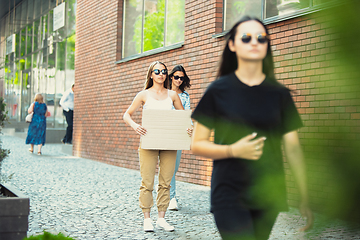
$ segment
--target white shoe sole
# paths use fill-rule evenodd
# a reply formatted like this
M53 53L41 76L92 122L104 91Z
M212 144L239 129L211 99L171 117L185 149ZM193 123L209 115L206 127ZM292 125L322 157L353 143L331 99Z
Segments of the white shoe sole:
M158 225L155 226L159 229L165 230L163 231L171 232L175 230L176 229L173 229L169 230L171 229L166 229Z

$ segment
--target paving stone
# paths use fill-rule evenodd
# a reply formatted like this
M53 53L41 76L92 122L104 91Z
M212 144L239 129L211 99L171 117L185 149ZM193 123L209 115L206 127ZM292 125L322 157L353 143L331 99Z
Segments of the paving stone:
M44 229L53 233L61 233L80 240L103 239L140 239L152 240L212 239L217 240L221 239L209 209L210 191L209 187L181 182L177 182L177 192L180 211L167 211L166 219L176 227L175 231L170 233L157 229L152 233L144 233L142 229L143 217L138 201L138 194L141 178L138 171L118 167L87 159L67 155L63 153L61 144L46 144L42 150L44 155L40 156L29 153L23 139L3 134L2 139L4 148L12 150L10 156L3 161L3 173L8 176L12 175L8 182L25 194L30 197L30 208L28 236L42 233ZM341 221L324 221L320 215L316 215L314 229L306 233L297 232L305 223L296 209L292 209L288 212L279 214L271 235L269 239L360 239L360 231L358 227L350 227ZM157 213L156 206L151 209L151 215L155 226Z

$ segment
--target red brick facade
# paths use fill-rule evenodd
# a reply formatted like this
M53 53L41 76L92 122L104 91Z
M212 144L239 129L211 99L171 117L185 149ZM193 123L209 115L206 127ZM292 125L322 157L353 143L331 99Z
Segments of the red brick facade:
M134 97L143 87L149 64L156 60L164 62L170 70L175 64L183 64L190 78L192 86L188 91L191 98L191 109L195 107L207 87L215 78L218 62L224 43L224 37L212 37L222 31L222 0L186 0L185 9L185 39L182 47L129 61L116 64L116 60L121 60L122 18L122 1L112 1L78 0L77 14L76 71L74 135L74 155L92 159L117 166L133 169L139 169L137 150L139 143L139 138L131 128L125 125L122 116ZM335 71L333 67L335 39L332 29L328 26L326 15L318 17L315 21L312 14L268 25L270 29L277 79L294 91L294 97L305 126L299 133L307 156L314 152L318 151L317 146L331 143L331 128L337 120L347 121L353 125L360 120L359 110L352 98L352 89L344 83L338 82L331 76ZM211 160L195 156L189 151L183 151L182 159L177 177L178 180L209 186L212 166ZM330 173L325 165L307 158L309 173L315 173L309 176L310 194L316 198L326 197L329 190L326 183ZM296 189L291 174L286 169L290 205L296 205ZM135 116L135 121L140 122L140 110Z

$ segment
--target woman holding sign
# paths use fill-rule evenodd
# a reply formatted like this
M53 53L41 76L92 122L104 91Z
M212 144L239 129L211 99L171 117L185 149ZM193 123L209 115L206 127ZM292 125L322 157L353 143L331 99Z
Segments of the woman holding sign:
M302 126L302 122L291 96L289 90L276 81L274 74L274 69L269 36L267 29L261 21L255 18L245 17L234 25L227 35L227 41L222 56L217 79L210 85L193 113L192 118L196 120L192 142L192 150L194 154L214 159L211 183L211 211L214 215L216 224L223 239L268 239L270 232L279 212L287 209L285 177L283 168L282 143L286 154L288 164L293 172L301 197L300 211L308 219L308 224L303 230L311 227L313 221L311 211L308 206L308 201L305 177L305 168L297 131ZM214 142L208 141L212 130L214 130Z
M176 150L154 150L142 149L140 144L139 151L140 171L142 179L140 190L139 202L144 215L144 231L148 232L154 230L150 215L150 210L153 205L153 200L152 193L156 168L159 158L159 184L157 194L158 219L155 226L166 231L173 231L174 227L167 223L164 217L170 201L170 183L174 173L176 157ZM172 110L173 106L178 110L184 110L179 97L175 91L168 90L169 80L167 69L164 63L157 61L152 63L149 67L145 84L144 90L138 93L129 107L126 111L123 116L124 121L133 128L136 133L142 136L146 134L147 130L142 126L134 121L131 117L136 110L141 106L145 109Z

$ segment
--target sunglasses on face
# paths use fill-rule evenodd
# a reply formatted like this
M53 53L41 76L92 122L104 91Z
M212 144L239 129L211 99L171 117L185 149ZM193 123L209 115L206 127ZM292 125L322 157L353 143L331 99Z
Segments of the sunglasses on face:
M155 69L152 71L156 74L154 75L159 75L161 73L164 75L168 74L167 73L167 69L161 69L163 70Z
M175 80L181 79L179 80L183 81L184 79L184 77L176 76L175 75L173 76Z
M264 44L268 42L269 40L269 38L267 34L265 33L260 33L262 34L257 34L256 37L257 41L261 44ZM241 38L242 42L245 43L249 43L251 41L252 37L253 36L249 33L244 33Z

